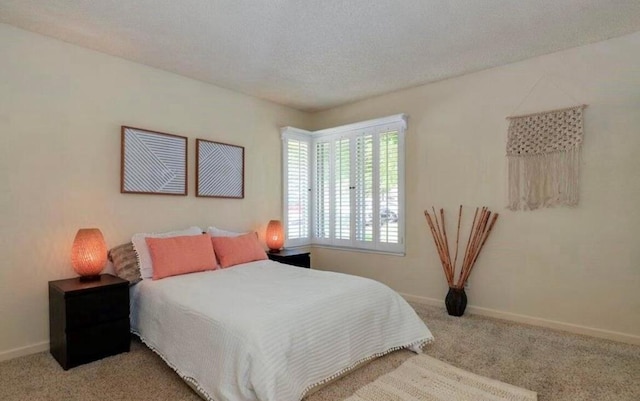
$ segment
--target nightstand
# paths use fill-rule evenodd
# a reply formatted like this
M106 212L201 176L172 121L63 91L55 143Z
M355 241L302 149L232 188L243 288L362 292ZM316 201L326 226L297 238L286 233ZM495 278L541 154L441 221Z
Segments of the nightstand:
M310 252L305 249L284 249L277 252L273 252L271 251L267 252L268 258L274 261L299 267L310 268Z
M108 356L130 351L129 302L129 282L108 274L102 274L99 281L81 282L76 278L49 282L50 352L65 370L86 363Z

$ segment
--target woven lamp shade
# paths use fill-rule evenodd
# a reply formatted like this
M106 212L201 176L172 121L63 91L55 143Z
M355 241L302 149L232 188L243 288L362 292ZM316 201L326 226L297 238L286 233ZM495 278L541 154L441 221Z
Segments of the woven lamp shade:
M107 249L101 230L94 228L88 229L80 229L77 233L73 242L71 258L74 270L83 278L98 278L105 266L107 261Z
M282 223L278 220L271 220L268 224L266 232L266 243L268 247L271 251L279 251L283 247L284 243L284 235Z

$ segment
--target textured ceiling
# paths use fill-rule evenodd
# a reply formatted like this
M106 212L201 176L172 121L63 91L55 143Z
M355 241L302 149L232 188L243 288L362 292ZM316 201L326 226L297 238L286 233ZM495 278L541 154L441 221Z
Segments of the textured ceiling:
M0 21L82 46L307 111L320 110L388 92L622 35L640 30L640 0L323 0L319 1L283 0L0 0Z

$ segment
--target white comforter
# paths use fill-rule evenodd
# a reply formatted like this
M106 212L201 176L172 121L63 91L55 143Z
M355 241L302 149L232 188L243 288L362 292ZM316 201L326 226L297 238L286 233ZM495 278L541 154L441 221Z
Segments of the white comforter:
M299 268L270 261L258 261L222 270L182 275L155 281L145 279L132 288L131 328L184 379L196 387L208 399L218 401L299 401L310 388L342 373L356 364L399 348L407 347L419 352L419 346L432 340L431 333L414 311L396 292L376 281L350 275Z

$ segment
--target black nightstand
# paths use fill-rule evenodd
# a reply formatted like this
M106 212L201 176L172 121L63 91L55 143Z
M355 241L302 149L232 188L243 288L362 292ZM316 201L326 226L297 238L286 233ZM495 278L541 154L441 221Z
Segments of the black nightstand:
M284 249L277 252L273 252L271 251L267 252L268 258L274 261L282 263L306 268L310 268L310 251L303 249Z
M100 281L82 282L77 278L49 282L50 352L65 370L86 363L108 356L130 351L129 302L129 282L108 274L102 274Z

